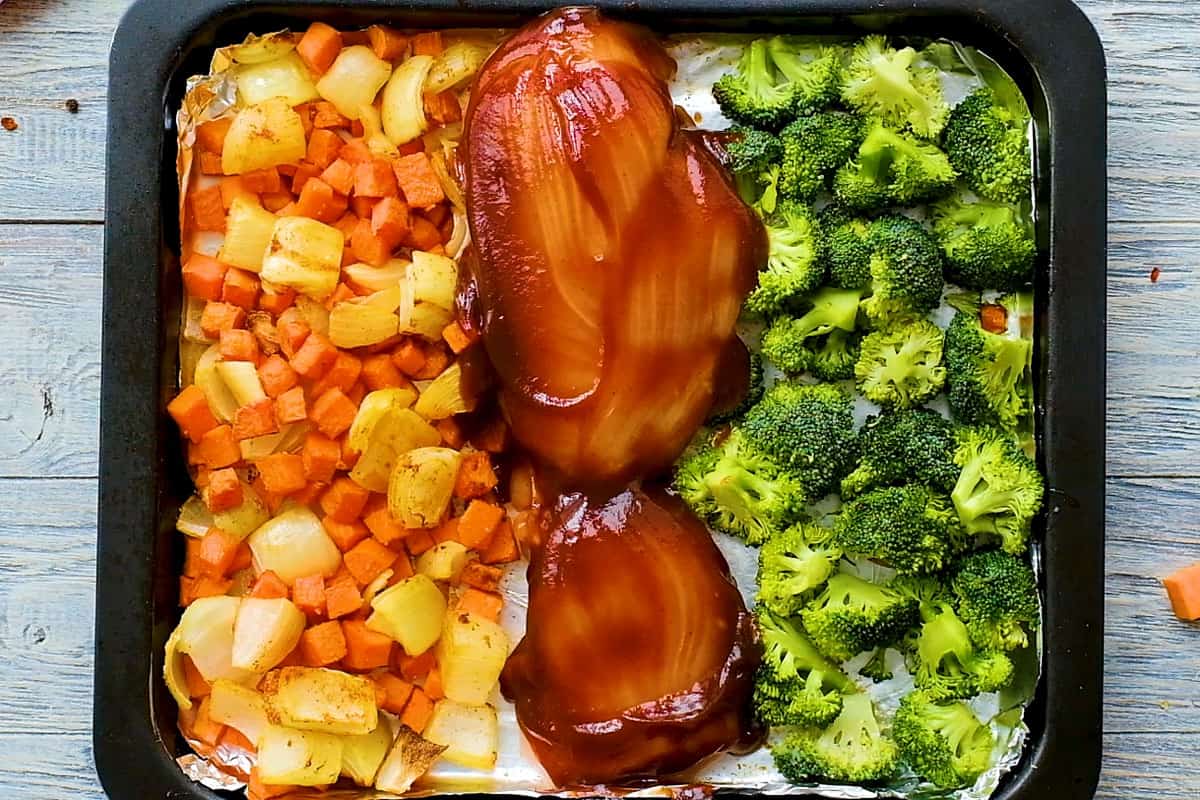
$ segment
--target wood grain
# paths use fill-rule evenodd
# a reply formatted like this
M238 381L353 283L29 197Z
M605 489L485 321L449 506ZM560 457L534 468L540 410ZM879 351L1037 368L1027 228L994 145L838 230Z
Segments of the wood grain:
M4 356L0 361L0 476L95 476L97 469L96 453L98 429L101 262L101 226L47 226L5 225L0 231L0 335Z
M0 231L0 431L0 602L0 796L22 800L68 797L101 800L92 762L90 734L102 228L89 224L102 221L107 51L113 29L129 0L6 0L0 7L0 37L7 65L0 72L0 116L13 116L20 127L0 134L0 222L72 222L85 224L6 224ZM1200 161L1200 27L1193 4L1179 0L1080 0L1105 42L1110 73L1109 427L1105 756L1099 799L1200 798L1200 769L1195 758L1200 730L1200 628L1172 619L1158 580L1174 569L1200 559L1200 428L1195 421L1200 410L1200 283L1195 268L1200 259ZM65 110L68 97L80 102L77 115ZM1154 266L1162 271L1157 284L1148 279Z

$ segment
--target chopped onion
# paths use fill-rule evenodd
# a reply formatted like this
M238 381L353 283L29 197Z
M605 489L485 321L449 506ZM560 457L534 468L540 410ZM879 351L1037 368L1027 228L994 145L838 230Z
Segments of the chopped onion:
M230 726L246 737L252 743L256 743L269 725L265 700L260 693L255 690L227 680L214 681L211 688L209 714L214 721Z
M213 517L198 494L194 494L185 501L180 509L176 525L176 529L188 536L195 538L203 537L214 524Z
M241 683L253 678L253 673L234 667L232 663L233 629L241 598L226 596L213 596L195 599L184 611L179 623L167 641L164 673L171 693L182 708L191 708L191 702L186 690L186 677L180 680L183 675L181 655L189 655L199 674L210 682L223 678Z
M336 347L351 348L367 346L392 338L398 331L399 321L395 312L400 303L401 291L398 286L363 297L354 298L337 303L329 313L329 338Z
M298 113L282 98L274 98L246 107L236 114L225 138L222 153L222 172L227 175L236 175L259 169L297 162L305 158L307 147L304 127Z
M248 539L256 571L260 573L269 570L275 572L282 581L290 587L297 578L317 574L331 577L341 565L341 553L325 531L316 515L306 507L295 506L284 511L255 530Z
M239 406L238 402L215 367L223 361L218 344L212 344L201 356L195 365L194 382L203 392L213 414L222 422L231 422Z
M277 665L296 647L307 624L306 615L287 598L269 598L245 597L242 601L235 620L232 653L232 662L235 667L257 673L263 673Z
M304 63L294 50L274 59L256 63L239 65L232 72L240 99L245 105L253 105L272 98L283 98L289 105L294 106L316 99L319 95Z
M474 395L468 396L463 392L462 369L456 361L439 374L420 395L412 409L425 418L432 421L444 419L456 414L474 411L479 398Z
M424 108L423 87L427 76L435 60L429 55L417 55L409 58L394 70L383 91L381 109L381 119L384 132L394 145L403 145L421 136L428 126Z
M409 264L408 260L396 258L390 260L380 267L376 267L363 263L350 264L343 268L344 274L351 282L365 290L378 291L398 287L405 276Z
M343 49L334 62L317 83L316 88L322 97L333 104L342 115L352 120L357 120L364 106L372 105L376 96L392 74L391 64L377 57L369 47L362 45L354 45Z
M233 199L227 214L225 237L218 258L224 263L256 273L261 272L262 262L270 242L277 217L262 207L253 196L239 195Z
M473 42L462 41L449 44L432 64L424 84L424 92L437 93L463 85L472 77L487 58L493 48Z

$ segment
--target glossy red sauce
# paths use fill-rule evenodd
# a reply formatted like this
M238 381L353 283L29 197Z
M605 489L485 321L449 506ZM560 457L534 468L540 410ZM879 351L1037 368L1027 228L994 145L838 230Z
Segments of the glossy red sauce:
M516 704L517 716L542 765L558 786L585 786L677 774L717 751L755 742L758 736L750 706L750 690L761 652L753 622L707 529L677 499L661 491L627 490L608 500L595 501L579 494L560 497L545 543L531 555L528 631L509 659L501 678L502 692Z
M566 484L620 486L632 479L662 472L675 459L713 405L721 357L733 336L740 305L766 255L762 225L742 202L700 133L681 129L666 83L676 65L649 31L602 18L594 9L564 9L540 18L516 33L495 53L478 75L466 119L464 173L473 251L467 260L475 282L462 293L499 379L500 402L517 442L546 468L561 473Z

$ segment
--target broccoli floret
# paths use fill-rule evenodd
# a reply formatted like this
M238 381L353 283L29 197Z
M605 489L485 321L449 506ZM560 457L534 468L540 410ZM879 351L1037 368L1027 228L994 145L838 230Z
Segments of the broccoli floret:
M871 488L905 483L914 480L948 493L956 482L959 470L953 459L956 446L952 424L939 413L925 408L913 408L869 417L860 433L861 462L841 483L842 499L850 499Z
M989 550L971 554L963 558L956 567L951 584L958 601L957 608L974 644L985 649L1011 650L1027 646L1029 639L1028 633L1036 629L1039 623L1039 606L1036 579L1031 568L1025 561L1003 551Z
M1004 653L992 650L977 649L972 643L965 625L956 613L950 602L937 602L920 605L920 613L923 623L915 642L914 684L937 700L964 698L1001 689L1011 681L1014 669L1012 662Z
M706 424L712 426L722 425L741 418L752 407L760 400L765 389L764 382L764 370L761 356L754 352L749 352L747 364L748 374L746 381L746 390L740 402L734 407L726 411L713 414L706 420Z
M762 546L759 557L757 602L776 614L791 616L799 613L812 592L824 584L835 569L842 553L829 543L830 531L810 524L797 524L769 538Z
M862 112L879 118L892 127L909 129L922 138L936 138L945 126L950 110L943 95L940 76L936 67L917 66L918 54L913 48L893 49L882 35L864 37L853 49L846 70L846 76L842 97L848 104Z
M834 541L848 556L868 558L886 563L902 573L930 572L940 570L953 555L961 551L964 543L957 516L948 498L922 485L912 484L904 486L877 488L848 503L843 509L834 528Z
M938 305L944 285L941 253L936 243L919 222L899 215L888 215L871 223L868 241L872 247L870 296L863 302L862 308L872 323L878 326L908 318L923 316Z
M844 112L828 111L800 117L783 129L780 135L783 148L783 156L779 189L784 196L808 202L812 201L818 192L826 187L829 178L855 155L863 139L864 126L860 117Z
M973 92L954 108L945 127L944 144L951 163L966 179L971 188L984 198L1000 202L1017 203L1028 197L1032 180L1030 152L1027 131L1029 116L1022 103L1016 101L1007 103L999 102L991 88L980 88Z
M979 314L958 312L946 331L945 348L949 402L952 414L957 421L967 424L998 426L1006 430L1015 430L1032 409L1031 365L1032 345L1028 339L987 331L981 326Z
M858 211L874 211L889 205L910 205L935 199L952 189L956 174L946 155L935 145L889 129L876 121L870 125L855 157L836 172L833 184L834 194L840 203Z
M966 203L956 197L933 206L934 230L945 254L947 273L951 281L975 290L993 289L1007 292L1031 281L1036 252L1032 228L1018 206L988 201Z
M840 663L867 649L896 641L918 620L916 602L887 586L873 583L847 573L834 573L828 580L825 589L800 613L805 629L822 653Z
M850 333L854 331L862 292L858 290L844 290L826 287L815 292L803 300L808 309L801 317L777 316L762 337L762 355L786 374L798 374L812 366L814 351L808 348L810 338L823 336L835 332Z
M820 285L824 277L824 271L817 257L818 231L815 221L808 207L797 203L785 201L779 204L774 214L768 216L765 223L769 248L766 269L758 274L758 284L745 301L745 308L751 315L766 316L778 312L785 302L813 290Z
M822 48L814 53L805 43L784 36L774 36L767 42L768 53L776 70L789 81L794 93L796 110L801 113L827 107L839 100L843 79L843 69L840 51L830 48Z
M782 142L776 134L748 126L734 125L729 132L731 136L725 145L728 169L735 174L760 172L771 164L780 162L783 154Z
M836 287L846 289L866 289L870 283L870 265L872 250L869 240L870 223L864 219L856 217L848 210L831 204L818 213L818 220L821 236L819 255L828 273L830 283Z
M744 539L750 544L759 544L794 521L802 508L805 497L803 485L775 459L750 443L735 429L719 446L701 449L683 460L677 467L674 485L681 497L697 515L707 520L716 528Z
M960 701L942 703L917 690L903 698L893 720L892 733L904 759L916 773L940 788L951 789L969 786L989 767L995 739L989 727L978 720L968 705Z
M743 419L741 429L744 438L755 447L779 462L797 478L809 500L815 501L836 490L841 480L857 461L857 437L851 400L847 393L832 384L806 385L783 380L771 387Z
M796 87L783 80L776 70L771 58L766 40L759 39L752 42L742 55L735 72L724 75L713 85L712 94L725 115L736 122L776 131L795 116L796 100Z
M811 779L858 783L870 783L884 781L894 776L899 769L899 753L897 745L881 731L871 699L865 692L845 696L838 717L824 730L815 727L801 728L791 733L771 749L776 766L788 781L798 783Z
M860 340L858 336L839 330L834 330L825 337L812 340L805 346L811 353L807 370L815 377L823 381L836 381L854 378L854 369L860 353Z
M773 191L779 175L779 164L782 159L782 145L777 136L772 133L747 126L736 125L730 129L728 138L724 140L724 163L733 175L740 197L749 205L755 205L762 201L773 207L775 200L770 198L763 201L764 192Z
M778 318L775 324L763 335L763 353L775 366L788 375L796 375L806 371L822 381L839 381L853 378L855 365L860 354L860 338L856 335L836 328L826 335L797 339L792 334L791 318Z
M889 680L893 678L893 672L887 665L886 653L888 649L885 645L876 649L870 658L859 671L859 674L870 679L874 682L879 682Z
M869 400L889 409L907 409L920 405L940 392L945 382L945 368L942 363L943 347L943 332L924 318L897 323L886 329L873 332L863 338L859 358L855 367L855 379L860 392Z
M842 695L857 692L857 687L838 667L823 656L807 636L785 617L779 616L761 607L756 613L764 647L763 661L755 677L754 704L759 717L770 725L800 725L823 726L829 724L841 710Z
M951 494L951 499L967 535L987 535L999 537L1002 549L1017 556L1025 551L1033 519L1041 508L1045 483L1035 464L1019 447L1011 435L997 429L982 427L978 428L961 428L956 434L955 462L962 469Z

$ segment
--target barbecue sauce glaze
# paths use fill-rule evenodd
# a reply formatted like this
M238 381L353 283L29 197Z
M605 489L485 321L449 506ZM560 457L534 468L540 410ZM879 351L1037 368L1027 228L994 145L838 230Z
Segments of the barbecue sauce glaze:
M479 332L496 379L499 402L517 443L535 462L546 493L541 541L530 557L527 632L505 666L500 685L543 766L557 786L625 785L683 772L714 753L758 741L749 698L761 651L752 620L709 532L678 500L659 489L626 488L667 470L714 406L737 405L727 388L718 392L719 374L746 359L733 327L766 253L765 235L699 132L683 130L666 85L676 65L652 34L584 9L562 9L533 21L502 45L477 75L465 122L463 176L473 244L461 263L470 276L460 290L464 325Z

